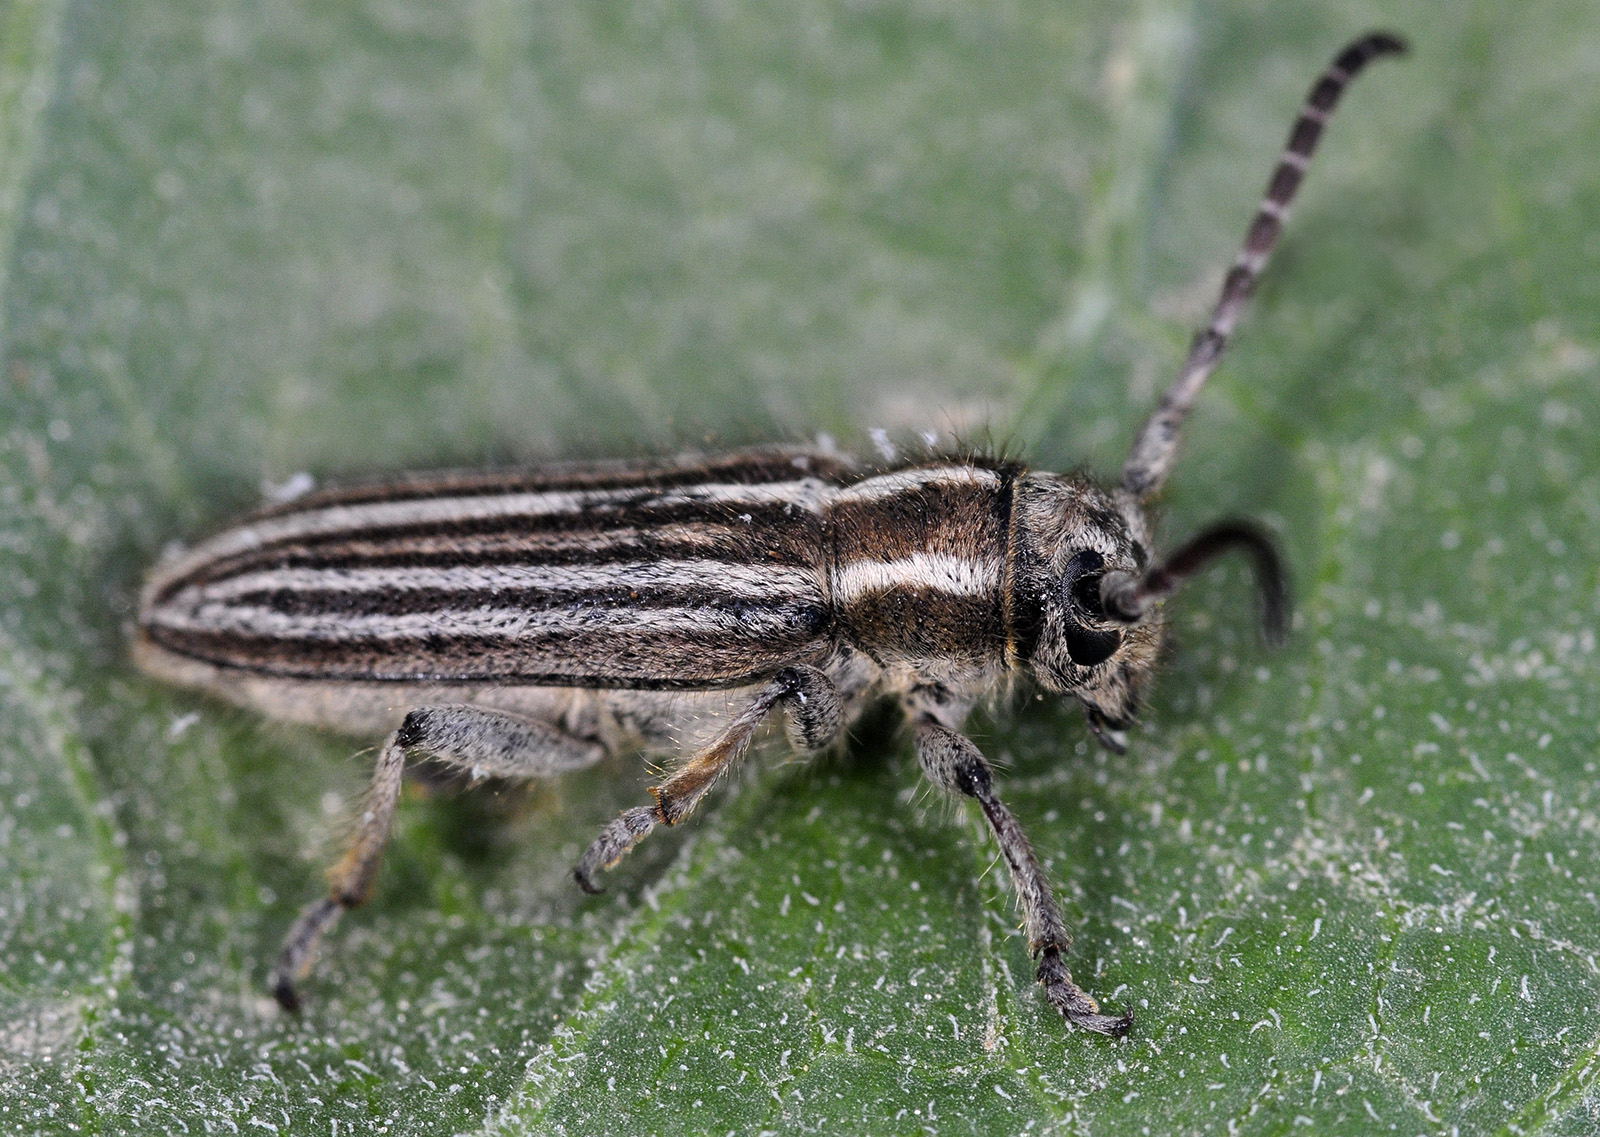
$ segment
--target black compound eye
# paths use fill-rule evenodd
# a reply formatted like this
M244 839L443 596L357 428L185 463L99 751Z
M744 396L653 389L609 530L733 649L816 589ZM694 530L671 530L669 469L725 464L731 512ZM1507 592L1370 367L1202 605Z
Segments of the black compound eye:
M1084 550L1074 555L1063 572L1062 587L1069 601L1069 608L1091 620L1100 621L1106 618L1100 596L1100 584L1104 574L1104 558L1094 550ZM1073 662L1083 666L1094 666L1108 660L1122 645L1122 633L1118 630L1096 631L1069 617L1064 633L1065 646Z
M1104 576L1103 572L1097 571L1080 576L1071 586L1071 595L1078 608L1093 619L1098 621L1106 619L1101 596L1101 583Z
M1123 639L1121 631L1093 631L1074 625L1066 630L1064 638L1068 653L1074 663L1084 666L1092 666L1105 662L1120 648Z
M1062 588L1073 607L1092 619L1099 620L1105 618L1099 588L1104 572L1104 560L1100 553L1090 550L1083 550L1073 556L1064 569L1062 579Z

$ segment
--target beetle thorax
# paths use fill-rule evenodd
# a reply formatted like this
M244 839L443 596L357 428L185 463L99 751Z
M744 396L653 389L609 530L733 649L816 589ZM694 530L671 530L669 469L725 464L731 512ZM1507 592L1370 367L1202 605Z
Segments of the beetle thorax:
M952 462L890 472L869 478L837 492L828 505L830 597L842 636L881 663L948 664L985 668L1002 666L1007 638L1003 612L1010 507L1017 470L1005 465Z

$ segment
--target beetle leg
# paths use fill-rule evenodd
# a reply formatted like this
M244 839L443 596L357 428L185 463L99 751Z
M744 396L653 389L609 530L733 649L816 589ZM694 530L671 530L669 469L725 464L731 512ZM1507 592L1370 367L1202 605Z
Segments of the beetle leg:
M1078 1026L1117 1038L1125 1034L1132 1024L1131 1010L1120 1016L1102 1014L1095 1000L1074 984L1062 958L1072 943L1043 872L1021 827L993 791L991 768L973 742L924 714L913 719L916 751L923 772L936 786L976 799L998 842L1022 910L1031 954L1039 960L1036 976L1048 1001L1069 1021Z
M596 879L598 871L611 868L659 824L674 825L686 818L716 781L738 764L766 716L780 703L788 712L788 736L800 750L815 750L830 744L840 731L844 712L838 690L823 672L809 666L785 667L772 678L708 745L695 753L660 784L650 789L656 805L627 810L606 826L581 857L573 872L578 885L590 894L601 891Z
M329 894L307 906L288 933L268 982L280 1006L292 1012L300 1006L295 984L308 974L316 945L343 912L364 902L370 895L398 803L406 754L423 750L448 767L483 777L530 780L584 767L600 759L605 751L598 744L582 741L549 725L470 705L443 704L412 709L381 748L356 833L343 855L328 872Z

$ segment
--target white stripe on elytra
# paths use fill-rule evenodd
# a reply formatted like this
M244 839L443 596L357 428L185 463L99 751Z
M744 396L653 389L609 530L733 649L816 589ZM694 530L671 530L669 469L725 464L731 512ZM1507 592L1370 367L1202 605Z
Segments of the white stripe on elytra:
M857 560L838 566L833 577L833 590L836 603L847 604L861 595L902 587L932 590L955 596L982 596L992 594L1000 585L1000 567L996 559L976 560L949 554L917 552L904 557L888 560Z
M174 605L189 607L197 602L222 603L257 592L320 592L381 594L422 590L456 591L537 590L567 593L619 588L659 588L710 587L737 597L759 600L794 594L822 600L819 576L800 569L735 563L711 559L623 562L598 565L463 565L443 567L316 568L265 569L182 590L162 608Z
M287 614L263 607L201 603L192 609L164 609L150 625L181 633L237 633L269 639L309 640L330 643L364 640L396 640L436 636L450 642L496 637L530 637L600 630L614 636L630 632L669 633L689 637L733 633L745 638L794 634L793 614L753 608L738 615L722 610L595 608L579 612L498 608L448 609L397 615Z
M377 527L399 527L427 523L573 514L608 506L670 506L696 503L757 506L791 503L802 508L816 508L827 487L816 478L806 478L793 481L752 485L715 484L664 489L645 487L587 491L559 491L412 499L351 505L336 505L268 518L223 532L161 568L152 585L158 589L162 582L178 579L208 563L244 553L277 542L331 535Z

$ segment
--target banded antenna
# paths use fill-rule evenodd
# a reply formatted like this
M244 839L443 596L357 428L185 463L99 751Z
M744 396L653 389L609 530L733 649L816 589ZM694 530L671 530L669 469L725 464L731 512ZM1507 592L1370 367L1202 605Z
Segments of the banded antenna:
M1137 436L1122 470L1121 488L1140 501L1147 501L1160 490L1175 460L1180 428L1201 388L1217 365L1240 315L1281 232L1286 217L1325 126L1346 87L1357 74L1376 58L1404 53L1407 47L1401 37L1385 32L1372 32L1358 38L1345 47L1314 84L1302 107L1232 268L1228 272L1208 325L1196 334L1181 371Z

